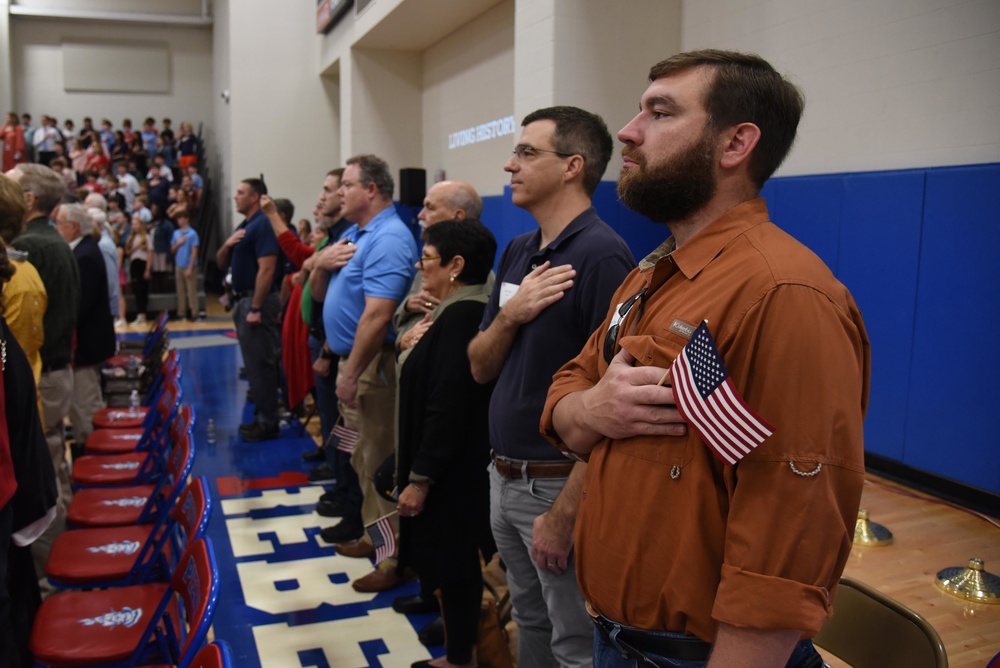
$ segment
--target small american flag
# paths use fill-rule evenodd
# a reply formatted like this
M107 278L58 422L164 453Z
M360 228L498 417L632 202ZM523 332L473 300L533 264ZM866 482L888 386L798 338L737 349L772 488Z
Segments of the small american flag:
M389 519L396 511L380 518L375 522L365 527L369 537L375 550L375 561L376 565L380 564L395 553L396 549L396 538L391 524Z
M337 437L336 450L350 454L354 452L358 438L359 432L348 428L341 423L337 423L331 431L331 437Z
M732 466L769 437L775 429L753 412L738 393L734 385L707 325L704 321L695 331L671 366L674 392L678 409L682 416L698 433L718 458Z

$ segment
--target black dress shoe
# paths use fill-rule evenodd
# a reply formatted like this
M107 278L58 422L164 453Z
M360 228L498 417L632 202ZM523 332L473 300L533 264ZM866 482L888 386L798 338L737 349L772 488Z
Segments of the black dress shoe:
M252 421L250 422L241 424L239 427L239 431L241 434L253 429L257 425L256 421Z
M315 484L331 484L336 482L336 472L330 465L324 462L313 468L309 471L308 478L309 482Z
M348 514L349 514L345 507L337 500L325 500L321 498L316 507L316 513L324 517L343 517Z
M442 617L438 617L433 621L423 627L418 633L418 640L425 646L432 646L443 645L445 640L444 633L444 623Z
M280 429L276 426L269 429L263 428L258 423L246 430L240 432L245 442L257 442L275 439L280 437Z
M364 533L364 529L360 522L353 520L349 520L345 518L338 524L334 526L325 528L321 530L320 535L321 539L328 543L343 543L361 538Z
M309 463L321 463L326 461L326 453L320 448L316 448L302 455L302 460Z
M393 611L403 614L413 614L439 612L439 606L436 597L425 599L419 593L415 595L399 597L394 600L392 604Z

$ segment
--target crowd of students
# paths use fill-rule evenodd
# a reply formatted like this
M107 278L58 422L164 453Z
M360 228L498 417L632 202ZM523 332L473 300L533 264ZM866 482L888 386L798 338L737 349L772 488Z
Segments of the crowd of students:
M64 178L68 191L74 192L82 202L89 200L107 213L100 226L116 249L117 259L114 268L116 303L112 309L117 327L127 326L124 293L130 290L135 300L135 315L132 326L145 324L150 292L171 292L170 275L174 271L177 294L178 317L197 318L197 262L198 234L189 226L198 211L204 183L198 168L203 147L190 122L184 121L175 135L170 118L163 118L159 130L153 117L145 118L141 131L133 131L131 119L123 119L120 129L115 129L109 119L103 119L99 131L88 116L77 133L73 119L66 119L61 129L56 118L43 114L39 127L33 127L31 115L10 113L0 133L3 144L3 168L5 172L22 163L35 162L48 166Z

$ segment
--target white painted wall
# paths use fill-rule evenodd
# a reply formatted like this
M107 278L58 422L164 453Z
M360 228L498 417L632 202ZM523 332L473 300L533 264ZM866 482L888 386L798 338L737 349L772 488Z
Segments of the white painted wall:
M296 205L296 217L310 217L326 172L339 165L338 110L331 102L328 84L319 74L320 39L315 32L315 4L307 2L278 2L274 0L217 0L214 4L217 63L215 67L217 142L225 170L220 184L221 212L224 230L230 229L236 215L231 197L240 179L264 174L271 196L289 198ZM230 92L230 101L227 106L220 96L223 89Z
M651 65L680 50L681 24L681 0L628 0L624 2L607 2L603 0L555 0L553 28L554 73L552 104L569 104L600 114L607 124L612 137L637 113L641 94L648 84L647 75ZM621 170L620 144L616 141L611 160L602 180L616 181Z
M83 116L92 116L96 125L106 116L118 127L124 117L132 118L134 128L140 128L143 117L152 116L156 118L171 117L175 131L181 120L189 120L195 125L212 122L212 31L202 28L184 28L77 21L47 20L11 17L11 70L13 74L13 102L19 112L29 112L36 121L43 113L55 116L61 121L71 117L79 128ZM63 87L62 45L63 41L111 44L141 41L165 44L169 52L171 90L166 94L113 94L102 92L66 92Z
M683 49L711 47L756 51L803 88L808 103L795 148L779 174L830 173L994 162L1000 159L1000 2L993 0L815 0L809 3L798 0L685 0L683 11Z
M423 85L423 167L427 169L428 186L434 182L437 170L443 170L449 179L467 181L483 195L501 195L506 177L502 169L519 132L520 118L515 118L515 134L449 148L449 134L513 115L514 87L514 0L505 0L426 50L424 54Z

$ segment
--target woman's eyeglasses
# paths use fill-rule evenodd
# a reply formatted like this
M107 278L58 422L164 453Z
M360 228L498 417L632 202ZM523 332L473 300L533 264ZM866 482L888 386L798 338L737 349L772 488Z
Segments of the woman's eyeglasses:
M419 259L419 266L422 271L424 268L424 262L428 261L440 260L442 256L421 256Z
M613 317L605 338L604 345L604 357L606 362L610 364L616 352L618 339L622 323L635 304L639 301L639 311L636 324L643 314L647 291L647 287L643 287L640 291L621 304L619 306Z

